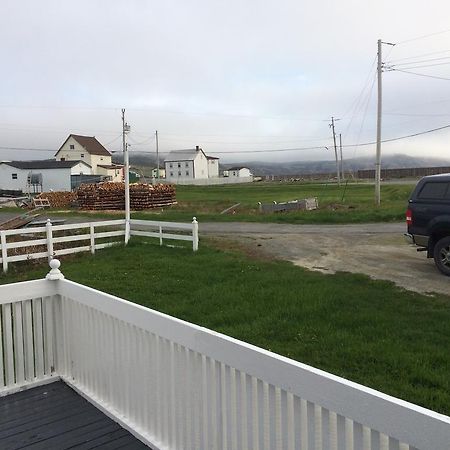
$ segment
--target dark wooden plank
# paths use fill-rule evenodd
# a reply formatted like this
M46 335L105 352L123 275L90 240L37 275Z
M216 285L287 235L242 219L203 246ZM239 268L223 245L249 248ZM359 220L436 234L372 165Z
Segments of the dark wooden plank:
M71 447L69 447L65 450L73 449L82 450L98 449L105 445L110 443L124 436L126 436L130 433L128 431L122 428L113 431L107 432L97 437L83 443L77 444Z
M124 430L116 423L105 416L103 420L98 422L92 423L63 433L41 441L26 447L27 449L32 450L62 449L73 448L78 448L78 446L82 445L106 433L119 430Z
M126 448L135 449L148 449L145 445L118 424L104 414L62 382L55 382L47 385L38 387L0 398L0 450L16 450L24 448L35 450L66 449L72 448L87 449L93 448L104 449Z

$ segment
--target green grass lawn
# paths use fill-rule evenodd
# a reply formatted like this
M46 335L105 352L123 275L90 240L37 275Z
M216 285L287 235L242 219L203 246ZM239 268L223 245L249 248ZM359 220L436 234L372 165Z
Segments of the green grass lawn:
M378 208L374 203L374 185L349 183L347 187L343 184L340 188L334 183L278 183L256 182L242 185L203 186L176 186L178 205L133 213L132 218L175 221L191 221L194 215L200 221L242 221L311 224L327 223L331 224L396 221L404 219L408 198L415 185L382 185L382 204ZM313 211L297 211L285 213L260 214L258 207L258 202L266 203L308 198L317 196L320 209ZM123 212L84 212L76 211L71 214L109 218L123 215ZM239 202L234 214L221 215L220 212ZM68 215L68 212L51 211L52 214Z
M92 256L87 254L68 257L63 261L62 270L66 277L191 322L196 323L404 399L446 414L450 414L450 299L444 296L425 296L402 290L387 282L371 280L365 276L352 274L326 275L301 269L289 263L251 258L238 251L222 251L203 241L197 254L186 248L171 248L148 244L139 239L133 239L127 248L119 247L103 250ZM8 276L0 276L0 283L43 277L48 270L46 264L31 269L29 265L12 265Z

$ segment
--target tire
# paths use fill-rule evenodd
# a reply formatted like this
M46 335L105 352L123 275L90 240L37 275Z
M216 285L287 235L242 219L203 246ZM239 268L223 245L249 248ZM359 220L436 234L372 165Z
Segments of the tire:
M434 259L436 266L440 272L447 276L450 276L450 236L441 239L435 244L433 254Z

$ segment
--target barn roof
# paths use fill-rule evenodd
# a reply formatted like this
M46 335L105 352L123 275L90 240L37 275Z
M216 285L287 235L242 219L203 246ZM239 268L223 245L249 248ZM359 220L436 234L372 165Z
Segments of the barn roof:
M51 159L52 160L40 160L18 161L4 161L0 163L0 164L4 164L20 169L58 169L71 168L80 163L81 163L89 167L92 167L83 161L59 161Z

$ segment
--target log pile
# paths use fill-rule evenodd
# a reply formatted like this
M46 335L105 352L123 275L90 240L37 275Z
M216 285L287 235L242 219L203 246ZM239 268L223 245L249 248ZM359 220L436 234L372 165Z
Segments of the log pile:
M105 182L94 184L82 184L77 191L78 203L81 209L94 210L123 210L125 206L125 188L124 183ZM130 184L130 209L135 210L141 210L148 209L176 204L175 189L173 185L166 185L162 184L154 185L139 183Z
M48 200L51 208L57 208L66 207L70 206L73 202L75 202L77 197L75 192L54 192L47 192L41 193L34 198L39 199L44 199Z

